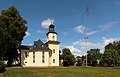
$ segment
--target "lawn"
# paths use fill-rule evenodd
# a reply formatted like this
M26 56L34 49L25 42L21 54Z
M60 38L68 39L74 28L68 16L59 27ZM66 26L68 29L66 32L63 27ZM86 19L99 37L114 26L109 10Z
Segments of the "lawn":
M0 77L120 77L120 70L119 68L115 68L105 67L106 68L100 67L86 67L88 68L84 67L65 67L67 68L59 67L54 67L50 68L50 67L48 68L13 68L9 69L3 73L0 73Z

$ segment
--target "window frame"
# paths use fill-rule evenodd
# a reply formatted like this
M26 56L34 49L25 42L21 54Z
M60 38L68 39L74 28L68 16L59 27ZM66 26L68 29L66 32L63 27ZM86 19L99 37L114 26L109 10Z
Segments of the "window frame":
M35 51L33 51L33 63L35 63Z
M53 59L53 63L55 63L55 59Z

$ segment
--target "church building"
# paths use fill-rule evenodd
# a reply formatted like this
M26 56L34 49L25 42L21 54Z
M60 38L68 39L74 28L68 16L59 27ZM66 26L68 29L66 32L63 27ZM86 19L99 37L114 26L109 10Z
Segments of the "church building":
M46 43L44 43L40 40L36 41L34 41L34 45L32 46L21 46L21 52L20 50L21 54L21 66L26 67L26 66L30 66L35 67L33 66L37 67L35 66L39 67L54 66L59 66L59 43L60 43L57 39L57 33L55 31L54 26L52 23L49 27L49 30L46 35Z

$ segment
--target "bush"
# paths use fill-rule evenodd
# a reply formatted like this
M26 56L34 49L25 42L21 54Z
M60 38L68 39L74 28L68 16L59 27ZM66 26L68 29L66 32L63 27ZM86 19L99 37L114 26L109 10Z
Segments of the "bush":
M0 72L4 72L5 70L6 65L5 65L3 61L0 60Z
M97 66L97 61L93 61L92 64L92 66Z
M82 61L80 60L78 60L76 64L76 66L82 66Z
M68 67L69 65L67 61L63 61L63 65L64 67Z

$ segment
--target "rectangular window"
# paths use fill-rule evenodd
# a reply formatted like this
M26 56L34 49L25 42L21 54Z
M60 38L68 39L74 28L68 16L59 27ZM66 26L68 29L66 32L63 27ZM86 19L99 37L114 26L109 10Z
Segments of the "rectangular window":
M33 63L35 63L35 51L33 51Z
M55 49L53 49L53 53L55 53Z
M42 55L42 63L45 63L45 52L43 50Z
M54 40L54 35L53 37L53 42Z
M25 52L25 56L27 59L27 52Z
M53 63L55 63L55 59L53 59Z

